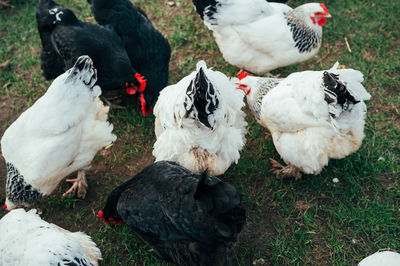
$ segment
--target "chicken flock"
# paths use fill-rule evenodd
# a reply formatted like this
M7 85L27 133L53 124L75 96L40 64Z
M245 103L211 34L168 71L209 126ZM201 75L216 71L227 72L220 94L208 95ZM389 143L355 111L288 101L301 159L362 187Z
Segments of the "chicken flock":
M276 149L286 166L271 158L272 171L278 178L289 177L300 179L302 174L319 174L332 158L341 159L358 150L362 143L367 110L365 102L371 97L362 84L364 75L358 70L340 68L338 63L326 70L297 72L285 77L265 77L271 70L314 58L322 44L322 28L331 16L324 3L308 3L293 9L282 2L269 2L262 0L193 0L193 4L205 25L212 33L225 60L240 69L238 77L229 77L199 61L194 71L175 84L167 86L171 51L168 41L152 24L145 12L127 0L87 0L98 24L79 20L73 11L50 0L40 0L36 11L37 25L42 45L41 66L45 78L53 81L47 92L17 118L5 132L1 140L1 149L7 168L5 209L10 212L0 220L0 265L99 265L101 253L89 236L81 232L73 233L42 220L35 210L23 210L52 193L63 179L76 171L78 178L65 180L73 185L63 196L76 194L84 199L88 185L85 174L97 152L117 140L111 123L107 121L110 108L138 108L143 115L154 113L156 139L153 149L155 162L112 191L98 217L108 225L126 223L161 259L181 265L233 265L232 249L246 222L246 213L239 190L219 178L233 163L237 163L246 142L247 124L244 111L245 101L256 121L270 131ZM399 265L399 254L392 252L379 252L363 260L359 265L373 265L373 259Z

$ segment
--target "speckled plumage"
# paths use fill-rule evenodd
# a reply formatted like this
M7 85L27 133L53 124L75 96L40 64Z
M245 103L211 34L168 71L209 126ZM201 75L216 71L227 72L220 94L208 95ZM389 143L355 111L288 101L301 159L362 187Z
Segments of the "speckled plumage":
M318 174L328 163L330 158L340 159L356 151L360 146L364 137L364 127L366 115L366 106L364 101L369 100L371 96L362 85L363 77L361 72L351 69L338 69L338 62L331 69L324 71L306 71L293 73L286 78L275 80L275 86L271 89L271 83L265 82L270 79L251 76L243 78L240 83L249 87L251 92L247 95L248 103L260 124L269 129L276 149L288 166L294 169L298 169L307 174Z
M301 52L299 53L310 52L314 49L318 48L321 44L322 38L322 32L318 32L314 30L307 25L300 19L293 14L293 11L290 11L285 14L285 18L287 19L287 25L289 26L292 33L293 39L295 43L295 47Z
M44 195L34 188L29 184L25 182L24 178L14 166L12 163L6 163L7 178L6 183L6 194L9 200L10 200L16 204L20 204L27 203L32 204L44 196Z
M305 61L313 57L318 53L322 39L322 27L325 22L324 18L330 16L325 7L318 3L307 3L293 9L285 4L271 2L263 0L193 0L197 11L203 19L206 26L212 31L224 59L231 64L244 69L258 75L264 75L271 70L281 67Z
M60 182L67 176L73 172L90 168L91 161L99 150L108 145L117 138L112 133L113 126L107 120L109 108L104 106L99 97L101 93L100 87L95 84L97 80L97 73L92 60L86 56L80 56L73 67L55 79L45 94L19 116L7 129L1 139L1 152L7 164L8 169L6 206L9 210L13 209L20 205L27 207L35 200L39 199L41 195L45 196L51 194Z
M279 84L279 83L281 79L275 78L260 78L255 81L259 84L255 85L262 89L256 91L256 95L254 97L257 99L248 104L252 112L258 121L260 119L260 115L261 111L262 101L265 95L272 89Z

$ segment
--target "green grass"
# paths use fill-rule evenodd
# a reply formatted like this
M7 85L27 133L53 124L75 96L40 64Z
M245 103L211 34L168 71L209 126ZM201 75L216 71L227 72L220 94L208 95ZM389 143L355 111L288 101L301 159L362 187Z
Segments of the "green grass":
M400 19L400 2L388 0L378 1L339 0L325 2L333 18L324 26L323 45L317 58L301 64L272 71L286 76L295 71L328 69L337 61L346 66L363 71L365 78L364 85L373 97L368 104L368 114L363 145L357 152L341 160L331 160L328 166L318 176L306 175L300 180L277 180L268 171L271 166L269 158L279 158L267 130L258 125L251 115L247 115L248 127L247 143L238 164L231 167L222 178L226 181L232 183L244 194L244 199L248 212L248 222L236 245L235 256L239 265L250 265L255 259L264 258L266 264L277 265L353 265L369 254L383 248L400 249L400 112ZM84 200L70 198L60 199L60 195L68 188L64 183L51 197L34 206L44 211L42 217L67 229L84 231L91 235L102 251L105 265L161 264L145 244L125 226L111 227L101 224L94 215L101 209L109 192L120 183L131 177L152 161L151 151L154 140L153 117L144 118L134 110L111 112L110 119L114 125L118 140L107 153L97 155L88 176L90 185L88 197ZM1 128L3 132L17 116L45 92L49 84L41 75L39 54L41 48L35 20L35 1L14 0L15 8L0 8L0 64L10 59L10 66L0 69ZM170 8L163 0L138 0L137 2L149 15L156 27L168 37L173 51L170 69L170 85L194 70L197 61L204 58L211 67L233 76L238 70L224 61L209 31L195 12L190 0L175 1L180 4ZM74 10L80 19L92 16L85 0L63 1L58 2ZM289 5L297 7L304 1L289 1ZM0 199L5 199L4 186L0 187ZM352 51L348 52L344 40L346 36ZM0 181L4 184L5 170L3 166ZM336 177L341 181L336 184L331 181Z

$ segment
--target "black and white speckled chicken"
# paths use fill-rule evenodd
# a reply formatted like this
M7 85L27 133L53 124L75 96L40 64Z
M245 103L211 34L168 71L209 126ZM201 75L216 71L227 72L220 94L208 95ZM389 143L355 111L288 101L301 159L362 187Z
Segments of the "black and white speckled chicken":
M119 35L123 42L126 50L134 68L147 79L146 88L144 92L144 98L146 102L146 110L151 111L150 105L158 96L160 91L167 85L169 72L168 68L171 54L171 50L167 39L154 27L144 11L134 5L128 0L87 0L91 5L92 12L97 22L102 25L110 27Z
M223 57L231 64L256 74L262 75L271 70L310 59L318 53L322 39L322 27L326 22L326 18L332 17L323 3L307 3L293 9L286 5L281 3L268 2L264 0L193 0L197 10L207 27L212 31Z
M160 161L147 167L133 178L117 187L109 196L103 211L99 212L99 216L104 222L112 224L125 223L133 229L162 259L182 265L232 265L232 247L241 231L245 221L245 210L241 204L241 195L234 187L216 178L205 173L201 174L194 173L172 162Z
M4 207L10 210L19 207L28 207L44 196L51 194L63 179L74 172L78 171L77 178L68 180L74 184L64 195L77 192L79 197L85 197L87 184L85 174L85 170L89 169L93 158L99 150L116 140L116 136L112 134L113 126L107 122L109 108L104 106L99 97L101 93L100 87L96 85L97 75L91 59L86 56L80 56L73 67L55 79L45 94L19 116L7 129L1 139L1 151L6 163L7 170L6 185L6 201Z
M120 37L111 29L92 23L80 21L71 10L63 7L51 0L41 0L36 12L39 33L41 38L43 49L41 55L41 66L46 79L52 79L63 73L66 70L72 67L78 57L82 55L88 55L93 61L98 73L98 79L97 84L102 87L103 95L107 97L108 92L113 91L117 91L121 94L128 96L124 91L129 94L133 94L137 93L140 103L143 115L150 112L143 95L143 92L146 88L146 82L144 79L132 65L131 61ZM111 106L111 103L106 100Z
M341 159L358 150L364 137L364 128L367 110L365 102L371 97L362 84L363 74L359 71L352 69L338 69L339 63L336 63L331 69L320 71L306 71L294 73L285 78L267 78L242 75L239 88L246 91L248 105L258 122L263 126L269 128L275 147L287 165L284 167L273 159L273 172L279 177L287 177L292 176L297 179L301 177L300 171L309 174L319 174L328 163L331 158Z

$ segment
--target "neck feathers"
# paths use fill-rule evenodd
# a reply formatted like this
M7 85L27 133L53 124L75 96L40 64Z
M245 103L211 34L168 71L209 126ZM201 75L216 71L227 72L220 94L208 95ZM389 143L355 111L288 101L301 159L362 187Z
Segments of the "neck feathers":
M318 48L320 46L322 39L322 31L319 26L315 28L311 26L304 20L309 18L304 18L304 13L299 14L295 9L286 13L285 17L287 21L287 25L289 26L292 33L292 37L296 47L300 53L310 52L314 49Z
M256 82L255 81L255 85L251 86L251 91L249 96L247 97L250 109L258 121L259 120L260 120L262 101L264 97L269 91L275 87L280 83L281 79L275 78L258 78Z
M19 172L17 168L11 163L6 162L7 171L6 192L8 200L17 205L22 204L32 204L41 198L42 198L43 194L29 184L25 182L24 178Z

